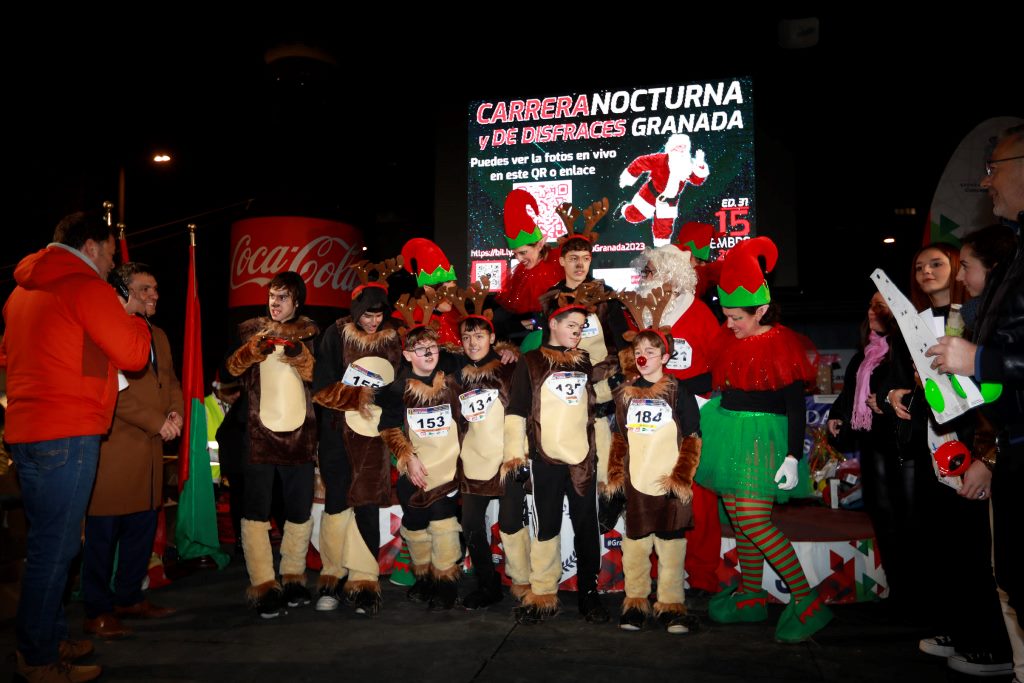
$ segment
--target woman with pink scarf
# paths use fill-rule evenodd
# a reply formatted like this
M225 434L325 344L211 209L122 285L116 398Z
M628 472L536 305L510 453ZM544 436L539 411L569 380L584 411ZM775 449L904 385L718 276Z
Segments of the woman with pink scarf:
M892 358L889 341L890 333L899 334L897 325L881 294L876 292L870 302L867 317L861 326L861 349L852 359L847 369L843 389L834 403L829 415L828 429L842 451L859 450L864 502L875 529L890 586L895 596L913 580L912 558L906 557L905 544L899 538L905 533L908 514L908 501L912 500L913 482L902 467L892 417L878 410L878 390L887 374Z

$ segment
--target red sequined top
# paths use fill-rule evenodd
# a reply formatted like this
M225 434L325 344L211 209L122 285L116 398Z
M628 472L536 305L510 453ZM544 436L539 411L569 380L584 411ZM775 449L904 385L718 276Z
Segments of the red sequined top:
M531 269L521 266L517 267L507 279L496 299L499 305L515 314L523 314L540 311L541 307L539 301L540 296L563 279L565 274L563 267L558 262L560 249L551 249L545 258Z

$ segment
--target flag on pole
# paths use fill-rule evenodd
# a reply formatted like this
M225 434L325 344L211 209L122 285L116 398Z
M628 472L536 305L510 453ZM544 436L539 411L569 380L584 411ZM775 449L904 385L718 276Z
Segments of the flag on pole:
M208 452L201 341L201 321L196 276L194 226L190 225L190 242L182 384L185 411L178 465L179 495L176 530L177 549L180 559L193 559L209 555L222 569L230 559L220 549L211 471Z

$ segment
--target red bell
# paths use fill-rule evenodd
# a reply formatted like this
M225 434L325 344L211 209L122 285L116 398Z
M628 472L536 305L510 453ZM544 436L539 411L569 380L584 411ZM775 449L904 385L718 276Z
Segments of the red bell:
M942 444L933 455L938 467L939 472L944 476L959 476L965 474L971 463L971 453L967 446L959 440L953 440Z

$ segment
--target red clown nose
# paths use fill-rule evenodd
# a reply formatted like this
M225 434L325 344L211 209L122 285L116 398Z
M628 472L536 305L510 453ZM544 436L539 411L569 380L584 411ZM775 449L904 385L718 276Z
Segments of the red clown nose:
M636 362L637 366L642 367L646 366L648 360L646 356L640 356L636 358Z

